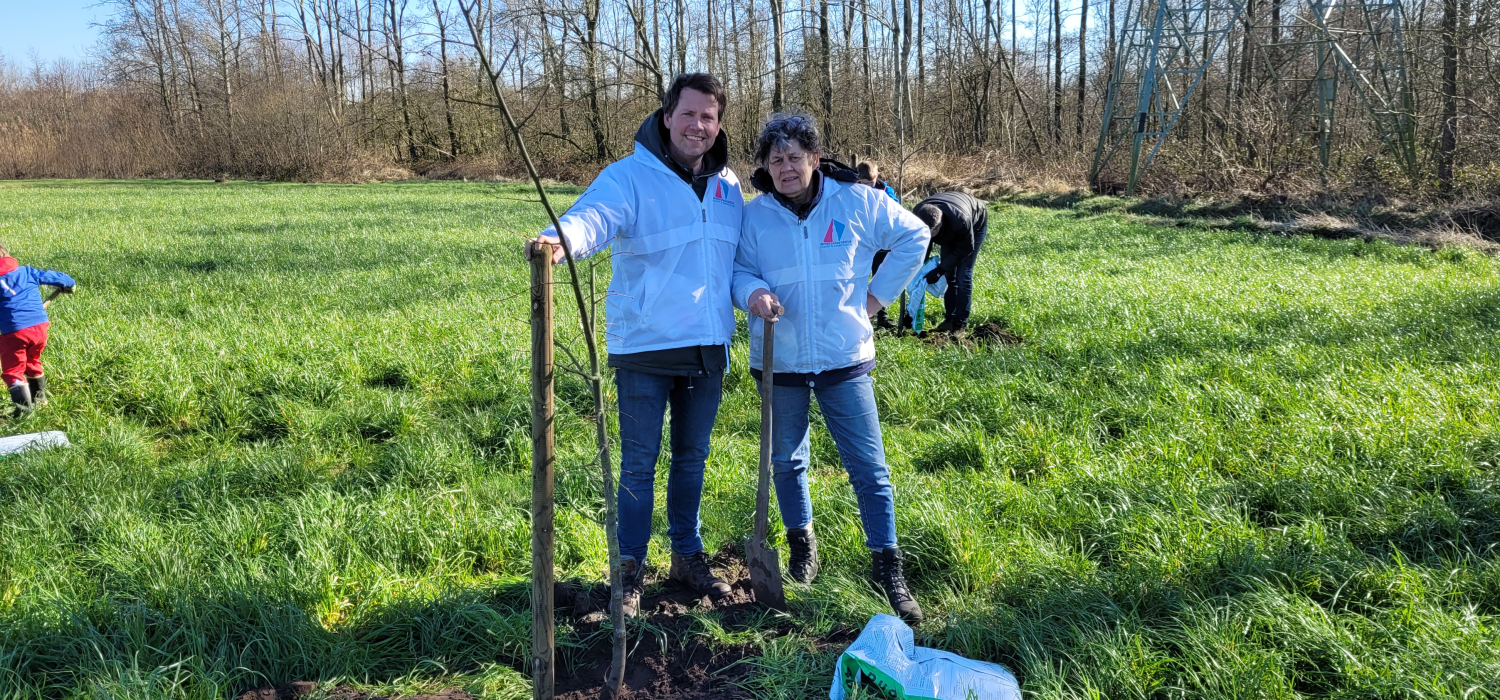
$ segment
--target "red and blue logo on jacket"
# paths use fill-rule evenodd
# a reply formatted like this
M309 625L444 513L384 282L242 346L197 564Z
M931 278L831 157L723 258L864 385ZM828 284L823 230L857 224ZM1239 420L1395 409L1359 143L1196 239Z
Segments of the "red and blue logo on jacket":
M848 231L847 223L836 220L832 220L823 235L821 247L841 247L851 245L853 241L853 237Z
M715 179L715 188L713 196L718 203L732 206L734 202L728 195L733 193L733 189L725 187L722 179Z

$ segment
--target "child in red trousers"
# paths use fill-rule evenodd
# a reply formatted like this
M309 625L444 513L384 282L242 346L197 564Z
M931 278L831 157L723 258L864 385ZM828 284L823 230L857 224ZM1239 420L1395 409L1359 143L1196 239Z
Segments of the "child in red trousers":
M45 399L45 384L41 356L46 345L49 322L38 287L42 285L57 286L65 293L73 293L76 284L73 278L63 273L20 265L4 246L0 246L0 373L9 389L11 397L19 412L29 411Z

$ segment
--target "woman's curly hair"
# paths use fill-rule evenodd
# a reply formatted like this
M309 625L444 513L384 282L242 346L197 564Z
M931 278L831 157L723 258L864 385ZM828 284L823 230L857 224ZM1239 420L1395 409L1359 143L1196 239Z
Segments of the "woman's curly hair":
M820 140L816 122L813 117L803 114L778 113L771 116L764 125L758 139L754 158L756 163L764 165L772 150L784 149L792 142L798 143L804 151L821 153Z

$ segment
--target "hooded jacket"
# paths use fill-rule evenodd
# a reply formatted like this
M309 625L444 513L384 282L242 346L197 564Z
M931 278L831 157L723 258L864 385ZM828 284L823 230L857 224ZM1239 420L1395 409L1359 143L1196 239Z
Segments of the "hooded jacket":
M0 334L7 334L48 322L48 318L38 288L39 284L71 288L77 283L65 273L19 265L14 257L0 257Z
M927 226L881 191L842 181L837 172L816 174L819 190L811 207L799 217L777 194L761 194L746 206L743 230L734 268L734 304L747 310L750 295L757 289L768 289L778 297L786 312L777 323L775 338L775 372L813 374L868 363L875 358L873 331L864 307L867 292L887 306L896 299L922 263L930 236ZM751 335L750 366L763 370L761 355L764 320L751 315L749 326ZM874 278L866 275L878 250L890 251ZM769 175L762 186L759 171L753 183L771 192Z
M613 248L613 273L606 302L607 346L614 365L615 355L707 346L727 346L736 326L730 292L735 251L739 242L744 202L738 179L727 166L727 139L722 132L706 156L703 169L695 178L675 163L665 151L658 110L641 125L633 154L607 166L560 219L562 232L577 257L582 258ZM550 226L542 235L556 235Z

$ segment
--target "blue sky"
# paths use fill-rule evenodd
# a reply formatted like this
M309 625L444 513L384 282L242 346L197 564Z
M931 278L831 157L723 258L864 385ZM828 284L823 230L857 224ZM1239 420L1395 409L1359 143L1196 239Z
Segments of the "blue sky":
M44 62L60 58L81 59L97 40L98 30L90 24L103 19L106 15L102 8L96 7L98 0L0 0L0 53L13 63L29 63L32 49Z

